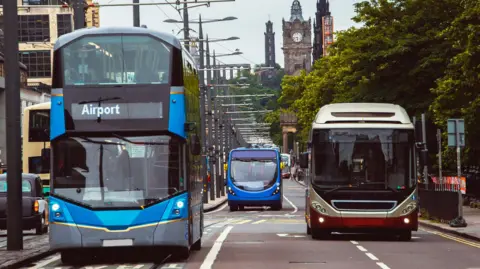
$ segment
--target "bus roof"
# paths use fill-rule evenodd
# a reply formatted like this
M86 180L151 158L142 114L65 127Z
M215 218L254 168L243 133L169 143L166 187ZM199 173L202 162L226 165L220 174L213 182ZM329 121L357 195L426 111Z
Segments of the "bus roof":
M72 41L87 35L93 35L116 34L147 34L160 39L169 44L179 49L182 49L182 44L178 38L171 34L158 31L150 29L139 27L112 27L99 27L83 28L61 36L58 38L54 46L55 51L59 49Z
M51 102L45 102L43 103L42 103L26 107L24 110L24 111L37 110L49 110L51 107Z
M342 128L348 128L348 125L353 126L358 126L359 123L366 128L377 128L381 125L387 125L392 128L414 128L407 113L403 107L394 104L380 103L337 103L323 106L318 112L313 123L312 128L331 128L335 126Z

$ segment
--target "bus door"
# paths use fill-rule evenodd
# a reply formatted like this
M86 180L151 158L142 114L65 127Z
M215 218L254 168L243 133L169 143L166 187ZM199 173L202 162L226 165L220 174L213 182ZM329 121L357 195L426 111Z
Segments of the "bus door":
M188 212L185 235L186 239L188 239L188 244L190 247L193 243L193 214L192 210L193 204L193 200L192 195L195 195L195 183L191 179L191 174L194 172L190 170L193 167L186 167L189 160L190 152L189 147L187 147L187 143L182 143L179 149L180 152L179 161L182 165L181 166L180 175L180 180L183 180L185 187L187 191L188 203Z

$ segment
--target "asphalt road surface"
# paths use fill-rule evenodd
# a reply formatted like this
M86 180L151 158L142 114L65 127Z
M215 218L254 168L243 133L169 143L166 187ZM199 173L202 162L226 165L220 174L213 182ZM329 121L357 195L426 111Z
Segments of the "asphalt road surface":
M266 268L285 269L370 269L374 268L389 269L480 269L480 244L457 237L422 228L414 234L411 242L400 242L390 238L368 235L344 235L336 234L330 241L316 241L306 235L306 225L304 221L304 187L293 181L285 180L284 209L280 211L272 211L266 208L248 208L244 211L230 212L227 206L206 214L205 221L205 231L202 250L192 253L188 261L172 262L167 259L165 263L157 264L136 262L126 263L115 258L107 263L93 264L81 268L96 269L132 268L139 269L161 268L180 269L262 269ZM70 267L61 264L57 253L25 268L40 269L66 269Z

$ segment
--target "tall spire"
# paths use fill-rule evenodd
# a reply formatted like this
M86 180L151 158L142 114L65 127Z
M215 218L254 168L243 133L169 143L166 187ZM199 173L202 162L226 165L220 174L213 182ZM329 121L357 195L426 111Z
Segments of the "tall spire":
M303 22L304 20L302 12L302 8L300 3L299 0L294 0L291 7L291 14L290 21L293 21L297 19Z

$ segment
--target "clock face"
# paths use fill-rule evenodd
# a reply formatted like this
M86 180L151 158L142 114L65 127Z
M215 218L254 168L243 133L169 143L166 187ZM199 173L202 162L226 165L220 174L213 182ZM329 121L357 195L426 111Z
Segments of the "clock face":
M301 33L297 32L293 34L292 37L293 41L299 43L297 42L301 42L303 38L303 35Z

